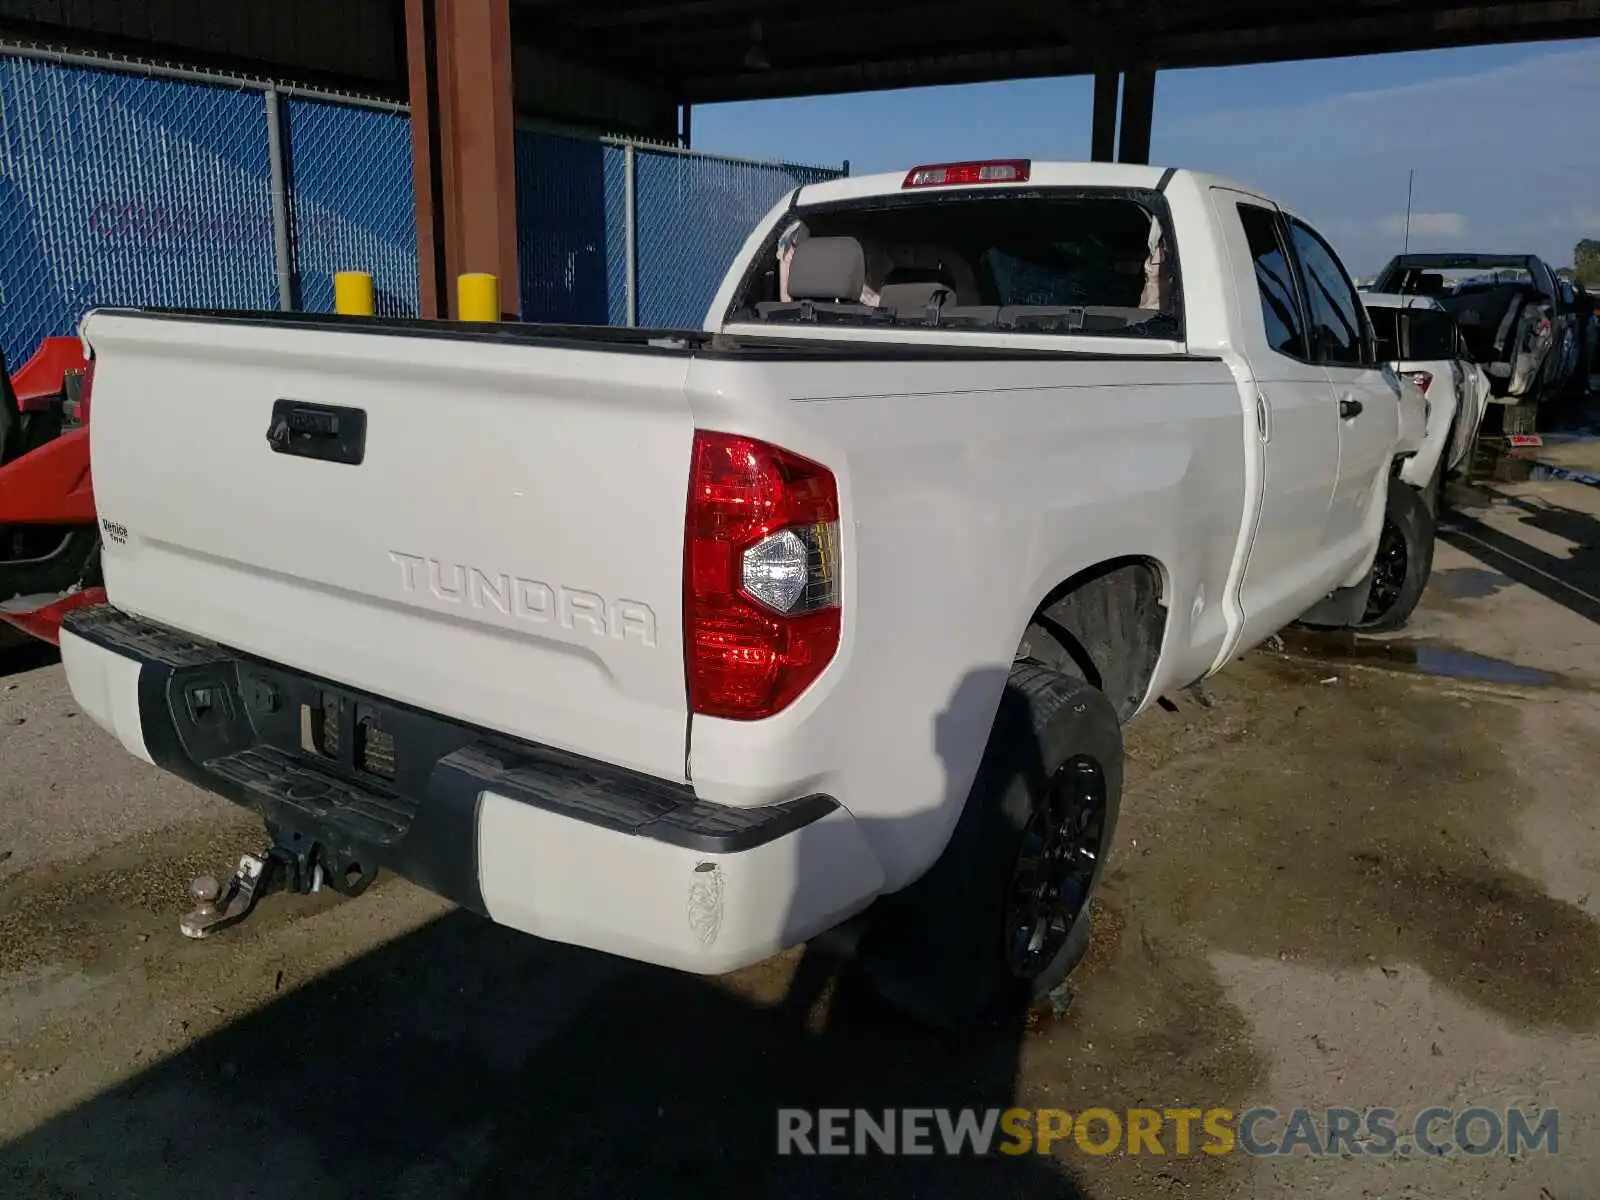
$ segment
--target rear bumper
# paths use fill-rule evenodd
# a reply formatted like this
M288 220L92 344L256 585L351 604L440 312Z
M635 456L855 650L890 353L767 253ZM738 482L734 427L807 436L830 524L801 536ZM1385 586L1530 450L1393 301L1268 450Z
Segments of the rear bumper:
M80 706L134 754L259 813L279 831L316 842L333 871L347 864L392 870L464 907L531 934L698 973L719 973L751 963L821 932L866 906L882 887L882 871L852 817L827 796L808 796L752 810L707 804L689 787L474 729L202 644L103 605L68 614L59 639L70 684ZM354 766L365 730L376 726L394 740L385 780ZM304 750L313 711L336 713L336 750Z

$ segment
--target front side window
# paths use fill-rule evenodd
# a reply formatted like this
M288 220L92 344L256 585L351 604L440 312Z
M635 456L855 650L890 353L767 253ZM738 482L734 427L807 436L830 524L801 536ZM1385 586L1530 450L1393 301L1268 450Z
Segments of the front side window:
M1275 351L1302 360L1310 358L1305 325L1288 260L1279 237L1277 220L1273 211L1253 205L1239 204L1238 210L1252 256L1268 345Z
M1315 353L1319 360L1330 365L1361 366L1365 364L1365 325L1361 300L1336 257L1319 236L1301 222L1290 221L1290 234L1294 252L1299 262L1310 315Z

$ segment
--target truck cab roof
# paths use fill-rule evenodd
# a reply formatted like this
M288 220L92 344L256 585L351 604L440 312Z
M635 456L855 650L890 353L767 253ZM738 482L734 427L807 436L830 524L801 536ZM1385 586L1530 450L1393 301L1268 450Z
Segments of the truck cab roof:
M1435 311L1445 311L1434 297L1424 295L1369 291L1362 294L1363 301L1369 308L1373 306L1392 308L1411 308Z
M1176 178L1182 177L1202 188L1216 186L1254 195L1257 190L1214 175L1177 168L1147 165L1070 161L1008 160L1028 162L1028 177L1025 181L953 185L965 188L1018 189L1096 187L1139 189L1165 189ZM798 191L794 203L801 207L845 202L900 194L906 190L907 170L834 179L805 186Z

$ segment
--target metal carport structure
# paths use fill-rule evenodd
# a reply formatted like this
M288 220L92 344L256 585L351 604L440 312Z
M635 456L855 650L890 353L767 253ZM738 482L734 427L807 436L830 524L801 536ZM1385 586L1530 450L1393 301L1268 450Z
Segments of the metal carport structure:
M422 312L445 316L452 306L450 281L467 270L500 274L508 308L515 308L517 270L513 127L519 115L668 139L688 139L692 107L708 103L1051 76L1095 76L1090 158L1143 162L1148 157L1157 73L1163 69L1233 65L1495 43L1600 36L1600 0L1355 0L1285 4L1264 0L991 0L987 3L817 0L381 0L237 0L224 6L197 0L0 0L0 37L200 66L391 97L411 103Z

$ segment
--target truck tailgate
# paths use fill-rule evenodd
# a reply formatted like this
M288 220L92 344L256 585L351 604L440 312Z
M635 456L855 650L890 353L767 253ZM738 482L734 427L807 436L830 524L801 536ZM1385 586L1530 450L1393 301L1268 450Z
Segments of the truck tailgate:
M684 779L687 718L682 647L683 529L693 428L684 389L688 354L517 337L478 336L240 319L213 320L107 311L90 314L82 331L95 352L92 453L109 600L127 611L329 681L512 735L677 780Z

